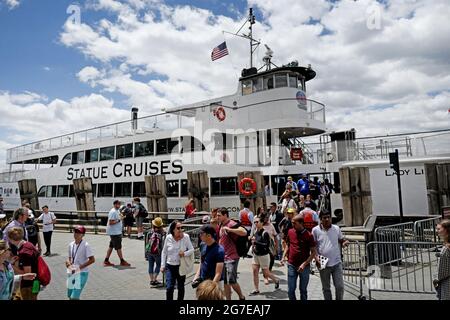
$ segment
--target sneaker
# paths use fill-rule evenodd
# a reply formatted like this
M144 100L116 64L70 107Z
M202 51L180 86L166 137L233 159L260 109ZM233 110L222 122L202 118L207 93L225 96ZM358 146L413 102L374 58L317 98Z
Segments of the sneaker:
M120 266L124 266L128 267L131 266L129 263L124 260L122 260L120 264Z
M103 266L105 267L114 266L114 264L109 261L104 261Z
M155 281L150 281L150 286L151 288L155 288L156 286L157 285Z
M280 284L280 280L277 280L275 283L275 289L279 289Z
M50 254L50 252L46 252L42 255L45 256L49 256Z

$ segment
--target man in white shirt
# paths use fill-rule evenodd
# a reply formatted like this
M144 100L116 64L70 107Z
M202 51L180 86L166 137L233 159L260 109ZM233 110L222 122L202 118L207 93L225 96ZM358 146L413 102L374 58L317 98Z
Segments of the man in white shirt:
M113 207L110 211L108 215L108 219L106 232L110 237L110 242L105 259L103 264L105 267L110 266L115 266L109 260L111 254L114 248L116 250L121 262L120 261L120 266L130 267L130 264L124 260L122 253L122 223L119 210L121 206L120 200L115 200L113 203Z
M68 291L67 293L70 300L79 300L81 293L85 286L88 278L88 267L95 262L95 258L91 248L87 241L83 239L86 231L85 227L81 226L74 226L74 240L69 244L68 257L66 264L68 276L67 285Z
M51 253L50 246L51 248L51 241L52 235L54 228L54 224L56 224L56 217L54 213L49 211L49 209L47 205L46 205L42 207L42 209L43 213L38 217L37 221L42 221L43 225L43 234L44 240L46 247L46 251L43 255L48 257Z
M320 271L320 275L322 286L323 295L325 300L332 300L330 277L332 276L336 294L336 300L343 300L344 291L344 287L342 263L340 246L346 247L349 241L345 239L339 227L332 224L331 215L328 210L321 211L319 216L321 224L313 228L312 233L317 246L317 254L329 258L325 268ZM319 269L320 269L319 257L317 255L315 259Z

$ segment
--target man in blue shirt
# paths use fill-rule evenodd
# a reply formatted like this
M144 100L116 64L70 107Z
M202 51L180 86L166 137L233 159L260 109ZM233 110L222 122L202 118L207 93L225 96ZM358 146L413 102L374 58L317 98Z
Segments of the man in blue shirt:
M200 248L201 254L201 263L194 278L193 282L193 286L194 286L204 280L212 280L219 283L222 279L222 273L224 264L224 260L225 252L223 247L217 243L215 239L216 235L215 228L209 224L201 227L200 232L200 238L202 241Z
M301 195L303 195L306 197L310 192L309 183L308 179L305 175L301 175L301 177L297 184Z
M111 266L115 266L109 260L111 254L114 248L116 250L121 262L120 261L120 266L124 266L128 267L131 265L123 259L122 250L122 223L119 210L121 206L120 200L115 200L113 203L113 207L110 211L108 215L108 219L106 232L110 237L110 242L104 262L104 267Z

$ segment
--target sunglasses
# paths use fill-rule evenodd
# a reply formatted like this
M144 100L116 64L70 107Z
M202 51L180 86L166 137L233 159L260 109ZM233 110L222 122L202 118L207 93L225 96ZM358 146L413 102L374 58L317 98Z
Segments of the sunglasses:
M254 224L256 224L260 222L261 221L254 221Z
M184 228L182 227L176 227L177 230L184 230Z

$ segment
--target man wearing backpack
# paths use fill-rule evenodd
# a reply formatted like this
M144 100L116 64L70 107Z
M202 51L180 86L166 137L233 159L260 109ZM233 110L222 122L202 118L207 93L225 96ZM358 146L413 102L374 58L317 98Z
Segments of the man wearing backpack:
M145 247L145 251L146 259L149 263L148 271L150 279L150 287L154 288L159 287L163 284L157 280L160 271L161 263L161 256L166 236L166 233L163 228L163 222L161 218L157 216L152 222L153 230L146 235Z
M20 227L13 227L8 230L8 235L9 243L13 245L17 248L17 254L14 259L13 265L14 271L17 274L33 273L38 274L38 265L39 253L33 244L23 239L24 235L24 230ZM38 279L32 280L21 279L19 294L14 297L14 300L37 300L40 287L40 283Z
M227 300L231 300L231 287L238 295L240 300L245 300L245 297L242 293L242 291L237 281L237 270L240 257L237 248L236 243L239 237L245 237L245 241L247 241L247 231L236 222L230 219L228 209L223 208L216 214L221 225L219 232L219 244L223 246L225 252L224 267L224 289Z
M148 217L148 212L145 207L141 204L141 201L139 197L135 197L133 200L134 204L135 204L134 215L136 222L137 229L138 233L137 238L138 240L142 240L144 239L143 232L143 225L144 219Z
M304 209L299 213L303 216L304 220L304 227L310 232L312 232L312 229L319 224L319 217L317 213L311 207L311 202L307 201L305 201L305 209Z

